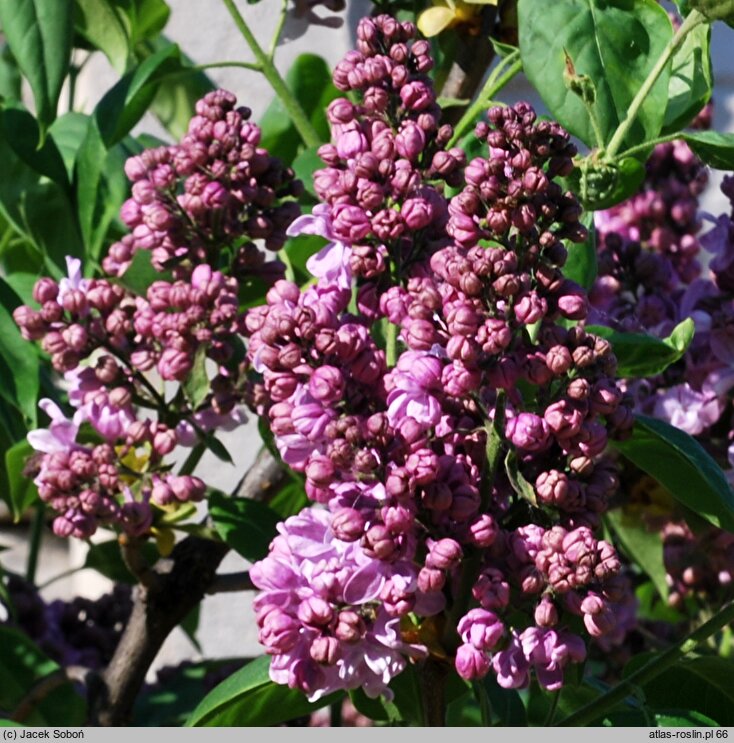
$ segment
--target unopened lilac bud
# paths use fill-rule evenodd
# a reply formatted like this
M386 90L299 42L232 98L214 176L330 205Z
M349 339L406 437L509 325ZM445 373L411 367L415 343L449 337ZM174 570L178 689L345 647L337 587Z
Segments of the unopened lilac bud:
M340 508L334 515L331 526L333 532L337 539L347 542L354 542L361 538L364 533L365 524L365 520L360 513L355 508Z
M460 677L469 681L480 679L487 675L491 665L489 656L485 653L476 649L472 644L464 643L457 649L455 663L456 670Z
M428 226L431 222L433 218L433 209L430 203L424 199L417 198L407 199L403 204L401 208L401 215L408 228L412 230L418 230Z
M537 604L534 614L534 619L537 626L544 627L552 627L557 625L559 619L557 610L552 600L546 596Z
M185 379L192 367L192 360L189 354L172 348L168 348L164 350L158 363L158 370L162 378L166 380L174 380L181 381Z
M314 639L311 644L309 651L311 658L318 663L325 665L334 665L340 657L340 645L339 641L336 637L324 636L322 635Z
M506 437L516 446L527 451L542 451L549 447L550 437L547 424L543 419L533 413L522 413L509 420L506 426L505 433Z
M429 553L426 559L426 566L443 570L450 570L457 566L461 561L463 554L461 547L457 541L449 538L444 538L434 543L430 548Z
M187 475L181 476L170 476L167 481L168 484L177 500L181 502L198 501L202 499L206 492L206 486L200 478Z
M334 402L342 398L344 391L344 379L341 371L335 367L326 365L318 368L313 372L309 381L309 391L315 399L328 403Z
M355 612L350 610L342 611L338 614L336 627L334 631L335 636L340 640L344 642L355 642L362 638L365 632L365 627L364 620Z
M499 533L499 528L496 522L492 516L488 514L482 514L470 525L469 530L472 541L476 546L483 548L490 547L495 541Z
M404 122L395 138L395 146L399 155L410 161L415 161L422 152L426 143L425 135L422 129L411 121Z
M40 305L50 302L55 301L58 295L59 289L58 284L53 280L47 277L43 277L36 282L33 291L33 298Z
M525 324L532 324L538 321L544 317L547 311L547 302L534 291L530 291L519 299L514 308L515 315L518 320Z
M376 524L369 529L365 535L364 545L366 549L370 550L378 559L387 560L393 557L397 549L397 545L389 531L383 524Z
M504 626L495 613L482 608L474 608L462 617L457 626L457 631L465 643L469 643L479 650L488 651L493 649L504 633Z
M178 442L175 430L164 426L156 431L153 437L153 447L156 453L161 457L165 456L174 450Z
M437 592L443 589L446 579L446 573L438 568L422 567L418 575L418 589L425 593Z
M69 326L62 331L62 336L68 347L74 351L79 352L83 351L87 344L88 340L88 334L86 329L82 326L78 324L74 324Z
M260 641L267 647L282 652L286 652L295 646L298 641L300 634L301 626L295 619L279 609L275 609L267 614L264 620L259 635Z
M299 620L307 625L316 626L323 626L329 624L333 618L334 612L330 604L322 598L313 596L301 602L298 608L297 613Z
M166 482L159 480L158 482L154 483L151 494L151 500L156 503L164 506L175 502L176 498L172 490Z

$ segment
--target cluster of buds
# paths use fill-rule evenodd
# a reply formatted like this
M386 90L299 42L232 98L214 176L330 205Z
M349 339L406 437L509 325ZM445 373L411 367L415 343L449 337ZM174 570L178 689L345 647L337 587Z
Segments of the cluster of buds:
M431 181L457 184L465 157L461 148L445 148L452 135L451 126L439 126L440 112L431 81L426 74L433 65L428 42L415 40L415 26L384 16L361 20L358 29L358 50L350 52L335 68L334 83L339 90L361 93L359 105L341 97L330 104L327 115L332 127L333 143L320 148L319 153L327 167L314 173L314 187L326 209L333 235L348 247L344 258L354 275L370 279L362 287L363 302L375 305L376 289L390 282L378 281L390 265L404 266L416 259L416 244L427 245L445 240L446 202Z
M734 290L734 222L730 213L719 216L708 231L701 230L709 216L701 213L699 199L709 179L705 166L682 140L658 145L646 165L646 178L639 192L621 204L595 215L599 245L599 275L590 294L590 320L603 324L665 338L679 322L692 317L696 326L695 337L683 359L656 377L623 382L638 411L655 416L698 438L714 457L734 468L733 434L721 435L722 424L730 410L730 393L734 385L734 310L731 303ZM684 609L686 597L693 595L718 601L732 586L732 535L713 526L695 534L678 514L665 507L670 519L650 519L649 529L661 529L671 605ZM734 178L726 176L720 188L734 204ZM693 124L705 128L710 121L709 105ZM734 481L731 468L727 476Z
M102 265L110 275L121 275L129 265L135 252L142 249L151 251L152 264L158 269L176 268L179 275L186 276L197 264L218 263L227 247L231 254L226 256L234 276L259 274L273 276L279 274L279 263L269 262L254 241L262 241L268 250L277 250L285 243L287 227L299 213L298 203L292 199L302 194L302 184L294 178L293 172L259 146L261 135L259 127L250 121L250 109L236 106L234 94L217 89L196 103L196 114L189 124L188 132L180 143L148 150L128 160L124 170L132 183L132 197L124 203L120 216L132 233L113 245Z
M444 625L434 617L448 610L461 621L445 631L440 641L464 678L478 678L493 670L502 686L525 686L530 668L547 688L560 688L564 667L585 657L584 642L568 628L579 616L594 639L616 637L627 585L619 581L620 562L613 547L592 534L618 481L613 467L602 457L609 436L623 436L632 424L629 404L614 381L616 361L608 343L577 326L561 327L556 320L583 321L588 307L583 289L563 277L567 241L584 240L579 203L554 180L571 171L574 151L567 134L557 125L538 121L528 104L493 110L476 132L488 145L488 155L469 164L462 191L450 201L435 187L427 200L442 218L410 231L408 240L375 230L374 212L341 186L374 145L375 119L392 146L404 132L419 130L423 110L439 133L432 91L421 84L416 111L409 73L428 69L427 48L414 41L410 57L403 48L412 28L382 15L359 25L358 46L334 71L337 87L362 91L362 104L344 103L344 117L333 116L333 165L315 176L324 203L291 229L319 233L331 241L308 265L318 282L303 291L285 281L274 284L265 305L248 312L249 354L257 377L252 384L253 404L268 419L283 460L306 476L306 494L319 505L282 524L269 556L255 566L251 576L262 592L257 600L261 640L273 657L271 677L317 697L335 689L364 685L368 694L386 693L389 680L402 669L395 654L415 657L430 651L413 640ZM397 153L427 182L437 156L422 149ZM366 272L358 249L366 241L397 270ZM391 192L392 216L400 216L415 194ZM412 632L385 632L385 618ZM509 608L528 616L519 626ZM371 675L355 662L366 656ZM348 304L353 290L357 298L357 312ZM375 343L377 327L386 342Z
M26 340L40 341L54 368L64 375L75 416L70 420L50 401L43 407L51 415L51 427L33 432L28 439L42 455L35 463L40 496L58 513L54 527L58 534L88 537L100 525L118 525L130 534L144 534L152 522L151 504L161 506L202 499L205 488L199 479L169 475L164 459L177 445L194 446L208 430L231 430L244 422L243 314L240 309L238 276L262 273L264 256L251 240L261 240L268 249L282 246L286 229L299 212L295 200L301 185L258 145L260 133L245 109L236 109L233 95L217 90L200 101L186 137L179 145L146 151L128 161L126 169L133 182L133 197L122 207L122 217L133 230L104 262L110 277L85 279L78 259L67 258L68 276L58 281L42 277L32 291L37 307L19 306L13 315ZM155 268L172 268L176 281L164 275L139 296L117 279L138 248L151 249ZM92 448L76 441L81 425L88 423L105 443ZM179 384L173 397L160 392L161 381ZM279 272L268 269L272 280Z

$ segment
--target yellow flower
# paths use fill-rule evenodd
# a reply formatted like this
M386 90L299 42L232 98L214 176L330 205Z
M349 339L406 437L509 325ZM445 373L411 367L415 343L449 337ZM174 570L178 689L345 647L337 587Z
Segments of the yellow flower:
M497 5L498 0L434 0L434 7L429 8L422 12L418 19L417 24L420 31L424 36L429 37L437 35L444 30L455 25L475 22L481 10L481 5Z

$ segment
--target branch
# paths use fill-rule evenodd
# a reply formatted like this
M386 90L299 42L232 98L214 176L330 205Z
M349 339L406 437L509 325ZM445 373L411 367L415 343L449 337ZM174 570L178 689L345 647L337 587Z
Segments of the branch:
M106 726L124 726L130 723L134 703L151 665L168 635L202 600L218 582L216 571L229 548L223 543L190 536L177 544L170 556L147 568L146 585L137 585L133 593L133 609L111 662L102 675L98 688L90 690L91 724ZM284 465L263 449L243 479L238 491L240 497L266 501L276 494L287 477ZM225 580L231 580L230 576L222 576Z
M438 95L441 97L463 99L473 99L494 57L494 52L489 37L495 25L497 8L493 6L488 6L482 9L482 26L480 32L475 36L461 39L464 43L459 44L456 48L451 67ZM442 123L456 124L461 115L461 107L444 110L442 118Z
M247 570L242 572L217 575L214 580L205 592L209 595L228 592L251 591L256 590Z

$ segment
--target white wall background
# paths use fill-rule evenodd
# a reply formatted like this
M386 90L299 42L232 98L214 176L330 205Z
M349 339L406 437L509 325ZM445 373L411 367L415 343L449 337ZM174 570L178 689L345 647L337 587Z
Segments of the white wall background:
M168 0L173 12L165 32L198 64L228 60L254 61L222 3L215 0ZM199 636L205 657L227 657L235 655L252 655L260 653L250 607L251 596L243 594L225 594L206 598L203 604ZM303 52L318 53L333 66L352 45L350 31L370 4L364 0L348 0L345 25L337 30L307 25L305 21L293 18L286 24L283 44L278 50L276 61L283 74L295 58ZM715 110L715 129L734 132L734 32L723 24L716 24L713 35L713 54L716 85ZM251 423L222 438L239 465L237 469L211 457L202 461L203 476L214 486L227 490L233 487L254 457L259 446L256 427ZM217 84L234 92L241 103L252 108L255 121L263 113L273 94L260 74L239 68L222 68L207 71ZM40 583L84 562L84 544L46 536L39 566ZM117 78L103 57L98 55L85 69L78 82L78 105L89 111ZM108 584L92 571L82 571L50 585L43 593L47 599L81 594L93 597L108 589ZM269 0L250 6L239 0L245 16L264 47L269 43L280 6L279 0ZM2 555L2 563L9 569L24 572L25 536L21 530L4 527L0 531L0 544L12 547ZM166 643L155 667L198 656L196 650L181 632L176 631ZM508 102L529 98L540 110L542 106L524 79L519 76L503 96ZM718 192L717 184L723 174L715 172L703 206L715 214L725 209L727 202ZM146 118L136 130L164 136L154 120ZM222 567L223 572L246 568L236 556L229 556Z

